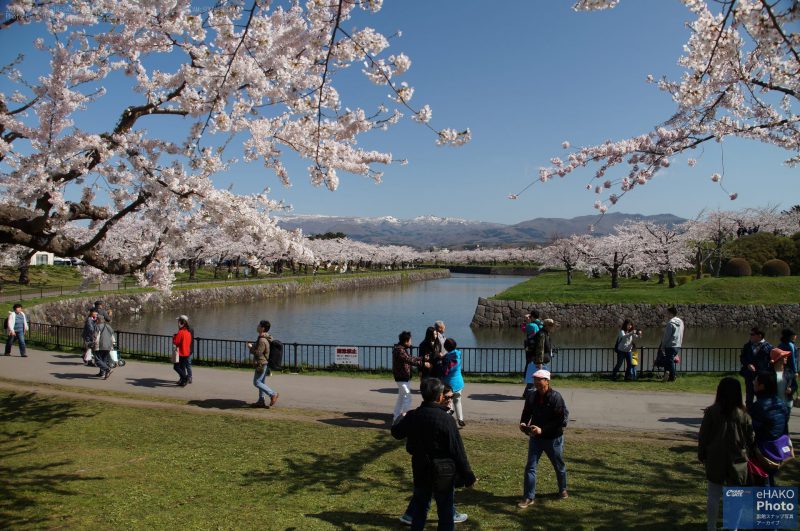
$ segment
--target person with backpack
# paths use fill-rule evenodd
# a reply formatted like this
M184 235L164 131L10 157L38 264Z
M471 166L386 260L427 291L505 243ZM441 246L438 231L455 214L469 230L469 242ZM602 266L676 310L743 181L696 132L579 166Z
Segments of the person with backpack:
M533 355L533 349L535 336L543 327L543 322L539 317L540 313L536 310L531 310L531 313L525 315L521 327L525 337L523 344L526 356L526 360L523 374L527 373L527 367Z
M13 309L9 313L5 323L5 329L8 337L6 343L4 355L10 357L13 341L17 340L21 357L27 357L26 350L25 336L29 329L27 317L23 310L23 306L18 303L13 305Z
M272 324L267 320L261 320L257 327L258 337L256 343L246 343L250 353L253 357L254 372L253 385L259 390L259 396L257 401L251 404L251 407L258 408L269 408L275 405L279 398L279 394L266 385L265 381L270 372L269 359L270 361L270 342L273 340L269 333ZM269 404L266 403L265 396L270 398Z
M760 372L767 371L770 367L770 353L773 347L770 343L765 340L765 333L760 327L752 327L750 333L749 340L742 348L740 356L741 367L738 373L744 378L745 386L745 404L748 409L752 405L755 399L754 381Z
M189 358L191 351L192 336L188 329L188 316L182 315L177 318L179 327L178 331L173 337L173 343L178 355L178 362L173 364L173 369L179 374L179 380L176 384L183 388L188 384L189 364Z
M517 508L524 509L534 504L538 463L543 452L547 454L555 470L558 487L558 498L568 498L566 468L563 456L564 443L563 431L567 424L569 413L562 396L550 386L551 373L547 370L541 369L533 374L535 391L527 395L520 420L519 427L520 431L529 437L528 454L524 477L523 497L517 504Z
M642 336L642 330L636 330L633 322L629 319L625 319L622 324L617 337L614 350L617 355L617 360L612 372L612 380L617 380L617 374L623 362L626 364L624 381L636 380L636 371L632 360L633 340Z
M446 338L444 345L446 353L444 357L441 370L443 383L451 388L453 393L453 407L455 411L456 419L459 428L465 427L465 423L462 404L462 391L464 387L464 382L462 372L462 353L457 347L456 341L452 338Z

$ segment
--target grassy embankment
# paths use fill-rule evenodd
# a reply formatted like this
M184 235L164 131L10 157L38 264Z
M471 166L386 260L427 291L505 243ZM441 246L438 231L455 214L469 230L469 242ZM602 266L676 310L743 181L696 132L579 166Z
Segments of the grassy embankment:
M236 415L219 413L200 414L163 404L156 408L0 390L0 416L4 425L0 446L3 495L0 499L0 520L4 528L25 529L59 528L74 529L367 529L398 528L397 516L404 510L411 488L409 457L402 443L391 438L386 428L386 415L344 416L281 409ZM695 460L695 443L690 436L573 429L566 433L566 456L571 497L565 501L552 498L557 486L547 459L540 465L537 504L523 512L513 505L520 495L527 440L511 426L482 426L474 424L462 432L468 454L479 480L474 489L459 490L456 497L459 510L470 514L462 529L675 529L701 529L704 524L705 483L702 470ZM797 477L800 469L795 461L783 473L784 478Z
M610 279L606 276L597 279L589 278L580 273L574 274L571 286L566 284L566 272L552 272L539 275L514 286L495 296L498 300L513 300L537 302L570 303L606 303L610 304L629 303L666 304L795 304L800 298L800 276L782 277L730 277L716 278L708 277L691 281L670 289L664 284L658 284L656 280L620 279L620 286L617 290L610 287Z
M22 288L16 281L8 282L12 271L7 268L0 270L0 277L5 283L0 295L12 296L20 292L24 295L22 301L26 307L78 297L91 297L114 293L122 293L127 294L154 291L154 289L136 287L136 281L132 278L125 278L127 288L118 290L108 289L98 290L96 283L78 291L82 280L76 268L66 266L31 266L30 271L30 285ZM291 281L303 284L315 282L329 282L335 279L398 275L420 272L425 270L382 271L384 270L358 272L338 273L323 271L315 275L293 275L289 272L285 272L281 275L262 275L257 277L223 278L213 279L213 269L199 269L194 281L188 282L188 272L177 274L173 291L238 286L245 284L267 284ZM35 296L44 291L44 296Z

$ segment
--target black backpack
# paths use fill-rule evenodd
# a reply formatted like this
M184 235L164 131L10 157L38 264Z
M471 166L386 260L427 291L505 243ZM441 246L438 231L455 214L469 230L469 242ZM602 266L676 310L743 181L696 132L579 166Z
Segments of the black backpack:
M268 367L273 370L281 370L282 366L283 348L283 344L280 340L274 339L269 340L270 352L268 363Z

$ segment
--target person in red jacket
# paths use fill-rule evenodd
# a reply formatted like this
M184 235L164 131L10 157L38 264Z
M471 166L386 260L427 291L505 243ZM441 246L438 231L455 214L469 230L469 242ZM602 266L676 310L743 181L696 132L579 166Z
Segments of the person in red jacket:
M185 387L188 382L189 357L191 352L191 346L192 336L188 329L188 324L189 318L185 315L178 316L179 331L173 337L173 343L178 353L178 362L173 365L174 370L178 373L180 379L177 383L180 387Z

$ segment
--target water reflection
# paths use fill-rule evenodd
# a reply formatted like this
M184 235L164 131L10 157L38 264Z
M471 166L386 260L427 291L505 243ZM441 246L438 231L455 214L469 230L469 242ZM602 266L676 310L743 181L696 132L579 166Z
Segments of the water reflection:
M175 317L184 313L189 315L199 338L246 339L256 337L255 326L262 319L271 320L273 334L285 342L351 345L384 345L394 343L400 330L411 330L415 343L421 341L427 326L440 319L446 323L448 336L456 339L461 346L494 347L521 347L522 333L515 329L473 329L469 326L479 297L490 297L526 279L524 277L454 274L448 279L440 279L379 288L367 288L346 292L325 293L287 298L190 308L170 313L146 310L139 318L116 314L114 323L121 330L160 334L173 334L177 327ZM575 329L559 328L554 335L554 342L560 346L613 346L617 330L595 328ZM746 326L741 329L687 329L684 346L741 346L747 339ZM658 346L661 329L646 329L641 343L645 346ZM769 331L767 340L778 339Z

